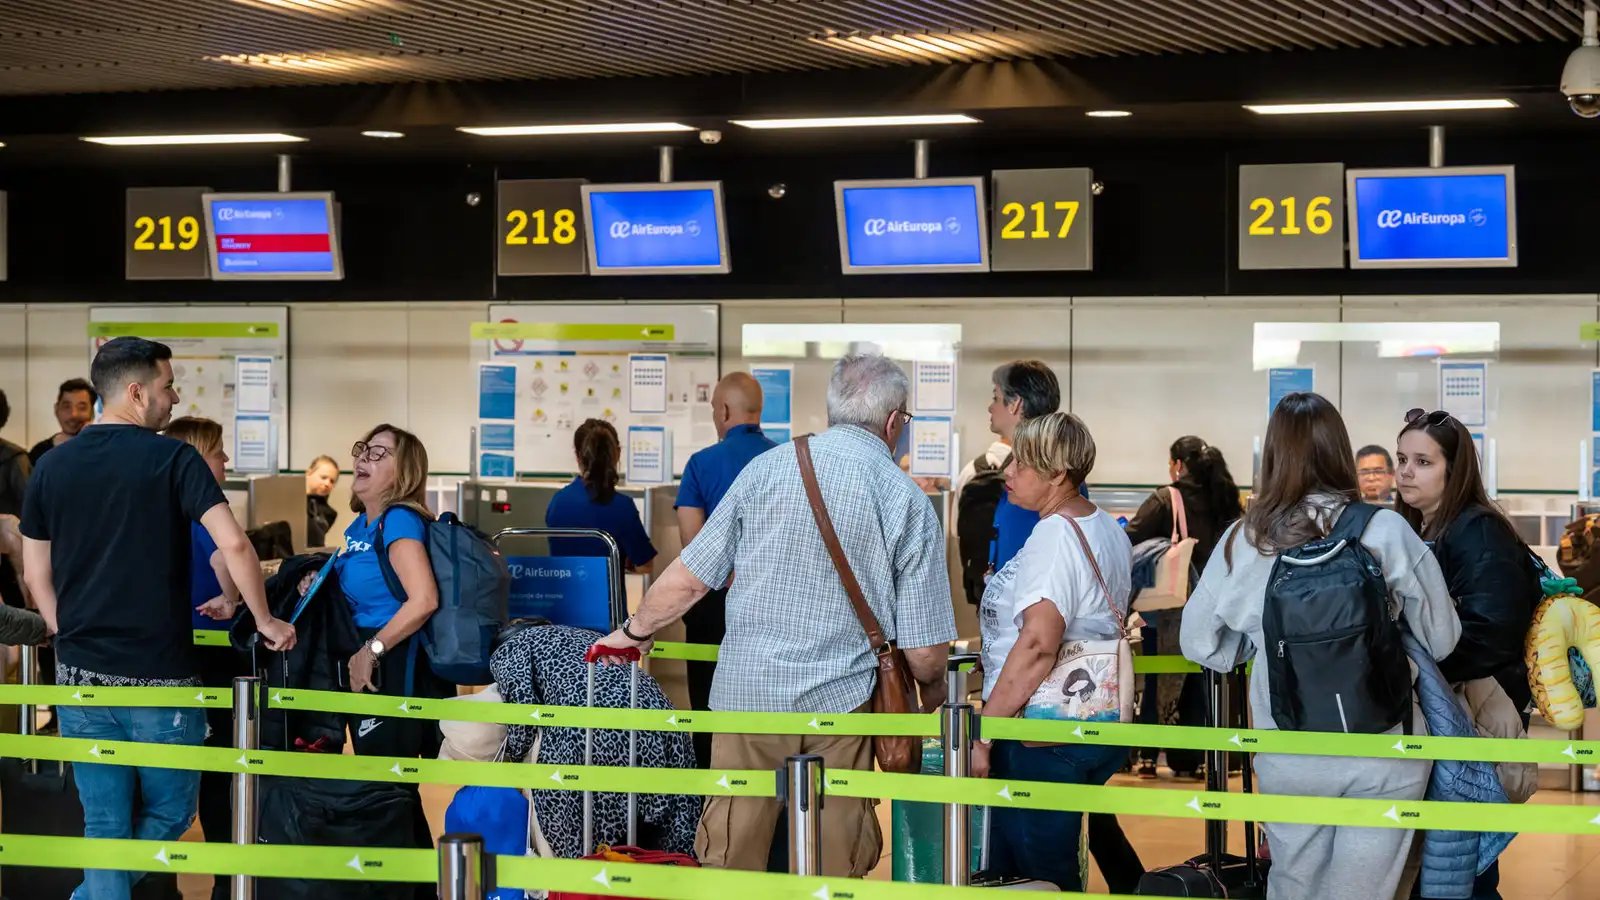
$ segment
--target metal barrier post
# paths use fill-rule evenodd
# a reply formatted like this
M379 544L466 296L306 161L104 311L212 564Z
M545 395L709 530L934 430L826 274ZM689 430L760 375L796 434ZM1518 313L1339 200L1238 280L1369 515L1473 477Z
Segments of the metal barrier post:
M803 754L788 757L780 774L781 799L786 803L789 835L790 874L816 876L821 875L821 814L824 801L823 789L824 767L822 756Z
M947 702L941 707L941 739L945 774L950 777L966 777L970 776L971 744L974 735L974 707L965 700L967 675L963 667L976 663L979 657L969 654L950 655L947 664ZM952 802L944 807L944 879L946 884L954 886L969 886L971 873L970 806Z
M487 883L485 865L490 858L484 854L483 838L476 834L449 833L442 836L438 841L439 863L438 900L484 900Z
M233 747L245 753L259 749L259 691L261 679L255 676L240 676L233 680ZM234 775L232 787L233 814L232 835L234 844L247 846L256 844L258 816L257 776L245 771ZM236 874L231 876L230 900L255 900L255 883L253 875Z
M20 685L34 685L38 682L37 674L36 647L24 644L19 649ZM30 736L37 733L37 710L33 704L21 704L19 708L19 735ZM29 774L38 774L38 760L29 759L26 765Z

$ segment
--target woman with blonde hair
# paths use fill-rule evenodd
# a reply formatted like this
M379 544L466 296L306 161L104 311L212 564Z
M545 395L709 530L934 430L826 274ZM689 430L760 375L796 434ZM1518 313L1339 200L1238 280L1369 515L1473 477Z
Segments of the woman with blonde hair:
M434 674L417 635L438 607L438 592L426 546L426 526L433 517L426 504L428 457L424 445L413 433L384 423L371 429L352 449L354 474L351 507L358 517L345 529L343 546L335 563L341 588L350 607L363 645L348 661L349 690L422 698L453 697L456 688ZM442 739L436 721L354 715L348 717L353 749L359 755L435 757Z
M1054 701L1040 709L1040 689L1057 666L1059 652L1067 642L1117 640L1122 634L1131 587L1131 546L1118 522L1083 496L1080 488L1095 464L1095 441L1080 419L1062 411L1022 421L1015 433L1014 450L1005 472L1010 502L1041 517L1020 552L989 580L979 609L983 639L983 717L1029 716L1117 721L1121 710L1108 708L1103 701L1119 694L1117 678L1133 678L1133 674L1089 667L1069 673ZM1082 812L1023 810L992 807L991 874L1047 881L1065 892L1083 889L1077 849ZM1126 759L1126 748L1101 745L1030 746L1017 740L977 741L973 750L973 776L1104 786Z

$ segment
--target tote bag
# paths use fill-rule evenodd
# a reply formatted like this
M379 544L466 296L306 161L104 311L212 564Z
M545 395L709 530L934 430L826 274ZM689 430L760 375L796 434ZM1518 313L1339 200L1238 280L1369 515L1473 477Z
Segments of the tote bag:
M1182 607L1188 599L1194 552L1198 542L1189 535L1185 506L1180 489L1173 485L1169 490L1173 513L1173 531L1170 547L1156 564L1154 585L1140 591L1132 604L1135 611L1152 611Z

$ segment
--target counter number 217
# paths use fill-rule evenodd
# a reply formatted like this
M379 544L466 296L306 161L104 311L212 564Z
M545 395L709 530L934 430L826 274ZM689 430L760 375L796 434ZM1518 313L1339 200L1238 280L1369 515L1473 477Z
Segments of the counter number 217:
M1001 229L1000 235L1001 239L1035 239L1066 238L1069 234L1082 204L1078 201L1056 201L1050 205L1055 212L1063 213L1059 227L1055 232L1051 232L1047 218L1047 204L1043 200L1026 205L1019 202L1006 203L1001 210L1001 215L1010 219ZM1034 229L1026 232L1022 227L1031 209L1033 215Z

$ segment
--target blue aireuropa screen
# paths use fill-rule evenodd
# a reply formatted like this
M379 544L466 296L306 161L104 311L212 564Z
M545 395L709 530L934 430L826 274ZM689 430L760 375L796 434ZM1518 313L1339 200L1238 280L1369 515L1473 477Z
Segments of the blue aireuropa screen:
M919 185L876 187L843 187L842 198L847 255L851 267L982 266L985 233L980 224L980 191L975 184L954 185Z
M724 265L716 189L711 188L665 189L645 191L592 191L588 197L591 230L595 249L595 266L600 269L720 267Z
M337 267L330 231L329 202L323 197L287 197L280 199L214 199L210 201L210 222L219 273L254 274L335 274Z
M1510 256L1511 237L1508 225L1508 175L1490 174L1359 176L1355 178L1354 204L1360 261L1424 261L1505 260Z

